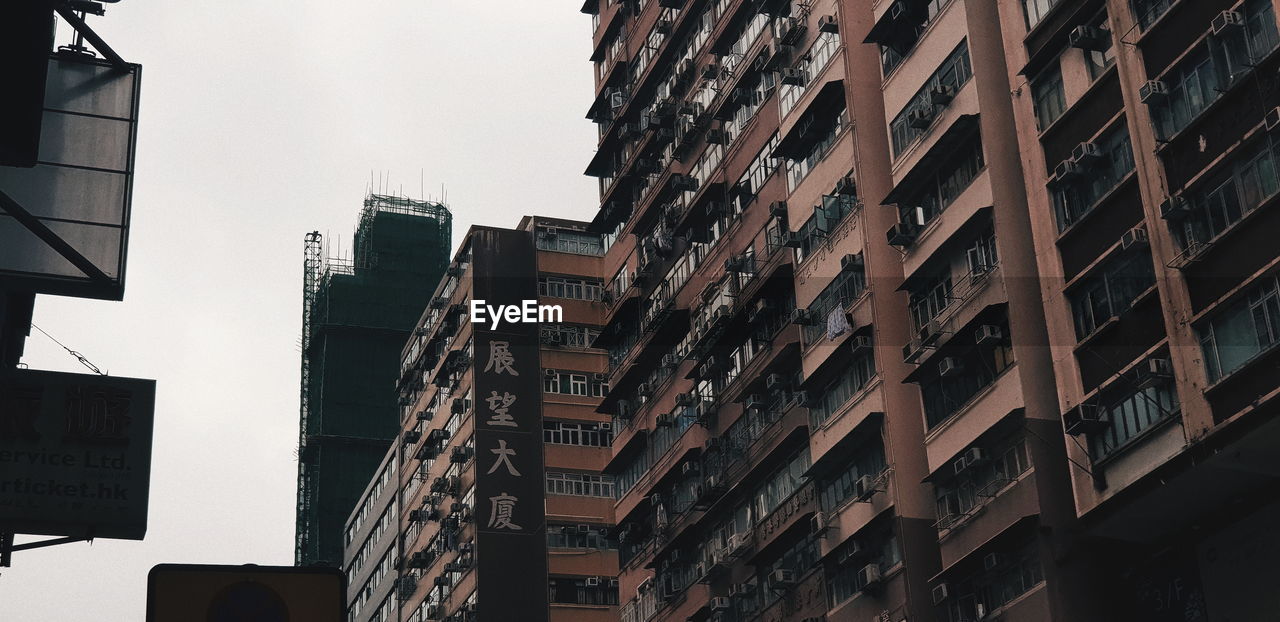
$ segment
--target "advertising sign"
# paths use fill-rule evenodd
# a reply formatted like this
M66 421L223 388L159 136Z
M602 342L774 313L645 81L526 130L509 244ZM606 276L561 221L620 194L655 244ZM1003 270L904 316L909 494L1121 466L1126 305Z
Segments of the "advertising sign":
M0 374L0 532L141 540L146 532L155 391L155 381L148 380L18 369Z
M538 322L515 322L498 325L474 324L476 489L477 579L485 588L478 601L478 619L535 621L549 619L541 399L542 395ZM524 300L538 300L534 242L526 232L480 229L472 234L474 282L473 297L502 305L521 305Z
M0 289L116 300L123 297L126 252L130 219L141 66L133 65L124 70L105 61L86 56L59 54L50 57L39 140L38 158L34 167L0 166Z
M339 568L237 565L159 564L148 575L146 622L344 622L345 576Z

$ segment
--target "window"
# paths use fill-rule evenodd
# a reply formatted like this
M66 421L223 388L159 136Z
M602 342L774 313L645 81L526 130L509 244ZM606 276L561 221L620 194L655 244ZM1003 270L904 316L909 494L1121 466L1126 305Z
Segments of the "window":
M1220 310L1199 329L1200 343L1205 355L1205 362L1210 380L1215 381L1238 369L1261 354L1270 350L1280 339L1280 290L1276 275L1265 277L1262 282L1249 289L1244 298Z
M780 139L776 131L770 138L762 149L757 153L736 185L737 191L735 199L737 212L741 212L756 195L778 167L781 160L771 155L776 148Z
M596 423L574 422L543 421L543 437L545 443L597 447L609 447L612 442L612 431L603 429Z
M1132 0L1134 14L1142 28L1145 29L1149 27L1171 7L1177 0Z
M858 543L866 550L870 551L870 555L861 558L855 562L835 566L827 571L827 580L830 606L833 607L848 600L861 591L867 584L859 571L869 563L877 564L883 574L901 562L901 553L897 536L889 526L882 526L856 536ZM843 556L838 552L834 557L838 560Z
M1173 227L1174 236L1181 248L1192 253L1215 238L1280 191L1280 170L1277 165L1280 154L1280 142L1274 133L1248 146L1219 172L1186 197L1192 212L1177 226Z
M820 499L823 510L827 512L835 512L849 499L853 497L855 490L855 482L863 476L878 477L886 467L883 443L878 429L873 433L868 435L849 452L850 458L831 474L820 478Z
M926 281L919 287L913 288L909 297L909 309L915 329L919 330L949 306L952 301L952 280L949 265L944 272Z
M811 427L816 428L820 426L836 413L870 382L876 375L874 356L870 351L858 353L823 390L815 405L809 408Z
M822 32L815 39L808 51L801 57L795 67L803 72L804 85L796 85L784 84L779 87L779 96L780 118L786 116L795 106L811 84L823 70L838 50L841 42L838 33Z
M1024 437L1018 437L992 447L982 448L988 454L983 462L966 466L957 474L938 483L935 487L937 502L937 515L941 518L963 516L987 499L995 497L1004 487L1010 484L1031 467ZM949 463L943 466L944 471L953 469L953 465Z
M554 234L544 229L539 231L536 236L536 245L538 249L583 255L598 256L603 254L604 246L600 235L577 231L557 230Z
M1091 80L1097 80L1109 68L1115 63L1115 53L1111 35L1108 29L1108 20L1105 11L1088 24L1104 33L1105 41L1105 49L1101 51L1083 49L1083 55Z
M589 348L594 340L599 336L600 330L593 327L553 324L543 324L540 328L540 332L543 343L546 343L568 347Z
M1066 104L1060 65L1056 61L1053 66L1047 69L1031 83L1032 94L1038 128L1042 130L1048 127L1055 121L1062 116L1066 109Z
M555 603L607 606L618 604L618 589L616 579L604 578L593 578L592 585L588 585L587 578L551 577L549 581L549 594L550 602Z
M1184 128L1220 95L1220 79L1207 46L1201 46L1199 50L1193 53L1166 74L1162 79L1169 91L1166 101L1153 107L1152 114L1158 137L1164 139L1172 137Z
M812 344L822 340L824 336L832 338L839 337L829 333L828 327L835 314L844 314L848 305L862 296L866 288L865 270L859 268L851 268L840 272L835 278L815 299L808 309L811 319L809 325L803 327L804 344Z
M614 482L611 476L600 475L548 472L545 477L547 494L610 498L614 498Z
M858 201L854 196L832 194L823 196L821 205L814 207L813 215L797 230L801 236L801 245L796 251L797 261L802 262L827 238L844 219L858 207Z
M960 363L960 371L946 376L934 375L921 381L921 390L928 427L932 428L963 408L973 398L990 385L1007 369L1014 364L1013 351L1006 342L993 346L961 346L949 349L946 354ZM1007 323L1000 326L1003 334L1008 334ZM942 360L936 354L934 360Z
M1054 209L1059 231L1064 231L1090 213L1100 200L1104 197L1134 170L1134 161L1127 126L1123 124L1107 132L1094 141L1101 153L1099 161L1074 179L1056 181L1053 190Z
M598 300L602 286L600 281L548 276L539 277L539 296L583 300Z
M917 207L923 212L925 224L929 223L960 196L984 169L985 163L982 143L980 137L975 134L974 138L964 146L956 149L953 155L918 184L918 190L900 202L900 222L912 222Z
M1039 585L1044 581L1037 544L1034 540L1014 552L993 552L994 566L968 578L952 583L954 596L946 604L949 622L959 622L980 619Z
M830 117L802 119L799 123L811 125L808 133L817 137L809 141L807 147L798 154L790 158L790 163L787 168L788 190L794 190L816 165L823 160L836 141L848 124L847 110L842 100L838 109ZM815 126L823 129L814 129Z
M1026 15L1026 21L1028 29L1032 29L1058 4L1059 0L1022 0L1023 7Z
M598 549L615 549L616 545L603 529L588 525L565 525L547 524L547 530L548 548Z
M1077 338L1083 340L1112 318L1117 317L1129 308L1139 295L1151 288L1155 283L1153 264L1149 253L1124 253L1106 261L1092 275L1068 292Z
M896 157L918 138L926 133L927 129L913 128L909 119L911 112L918 109L925 109L931 115L936 112L930 93L937 86L948 86L957 94L973 75L966 40L962 42L920 89L890 124L890 133L892 138L893 154Z
M590 378L587 374L548 369L544 374L543 387L544 392L570 395L600 397L607 393L608 388L606 383Z
M1090 455L1095 461L1116 453L1135 437L1160 422L1165 420L1179 410L1179 402L1172 382L1166 382L1133 392L1105 407L1106 429L1089 436Z
M882 74L887 78L912 51L925 31L949 0L928 0L921 12L917 7L915 11L909 11L902 21L897 23L878 41L880 50Z

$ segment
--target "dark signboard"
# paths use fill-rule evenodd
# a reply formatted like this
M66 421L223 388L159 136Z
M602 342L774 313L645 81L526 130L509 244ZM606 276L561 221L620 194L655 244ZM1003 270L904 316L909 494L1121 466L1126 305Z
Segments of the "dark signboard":
M500 324L497 329L474 323L476 489L477 579L484 591L478 600L478 619L536 621L549 619L541 397L541 369L537 322ZM473 258L473 300L485 300L488 305L520 305L525 300L537 300L536 254L531 236L525 232L477 228L471 235Z
M341 569L326 567L287 567L240 565L159 564L148 574L146 622L342 622L345 618L345 576Z
M19 369L0 373L0 524L4 531L15 533L130 539L142 539L146 531L156 381L149 380Z
M141 67L135 64L122 68L103 60L74 55L55 55L48 58L37 159L32 167L0 166L0 288L30 292L118 300L123 297L125 266L131 207Z

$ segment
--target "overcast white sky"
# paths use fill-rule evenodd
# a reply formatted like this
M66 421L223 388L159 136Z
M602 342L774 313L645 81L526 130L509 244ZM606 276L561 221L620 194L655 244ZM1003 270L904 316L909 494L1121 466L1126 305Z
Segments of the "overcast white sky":
M438 196L443 183L454 215L454 245L472 223L513 226L524 213L590 219L596 204L594 180L582 176L595 144L595 127L583 117L591 99L590 20L575 1L374 0L334 2L124 0L90 23L128 60L144 65L131 246L124 303L38 296L33 322L113 375L158 379L158 389L149 532L144 542L102 540L15 553L12 568L0 570L0 617L7 621L143 620L147 571L157 562L291 564L294 529L302 243L304 233L319 229L347 248L370 175L389 172L392 189L417 197L422 171L428 195ZM86 372L54 343L33 330L23 360L33 368Z

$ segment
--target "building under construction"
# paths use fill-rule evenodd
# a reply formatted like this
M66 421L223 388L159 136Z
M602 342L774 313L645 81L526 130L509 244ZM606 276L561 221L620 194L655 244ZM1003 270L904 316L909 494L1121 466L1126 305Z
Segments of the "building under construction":
M299 465L295 557L297 565L336 564L342 559L344 522L400 428L395 390L401 349L426 305L432 288L443 276L451 246L451 212L440 203L375 194L367 196L354 237L354 255L349 259L330 258L322 235L315 231L305 237Z

